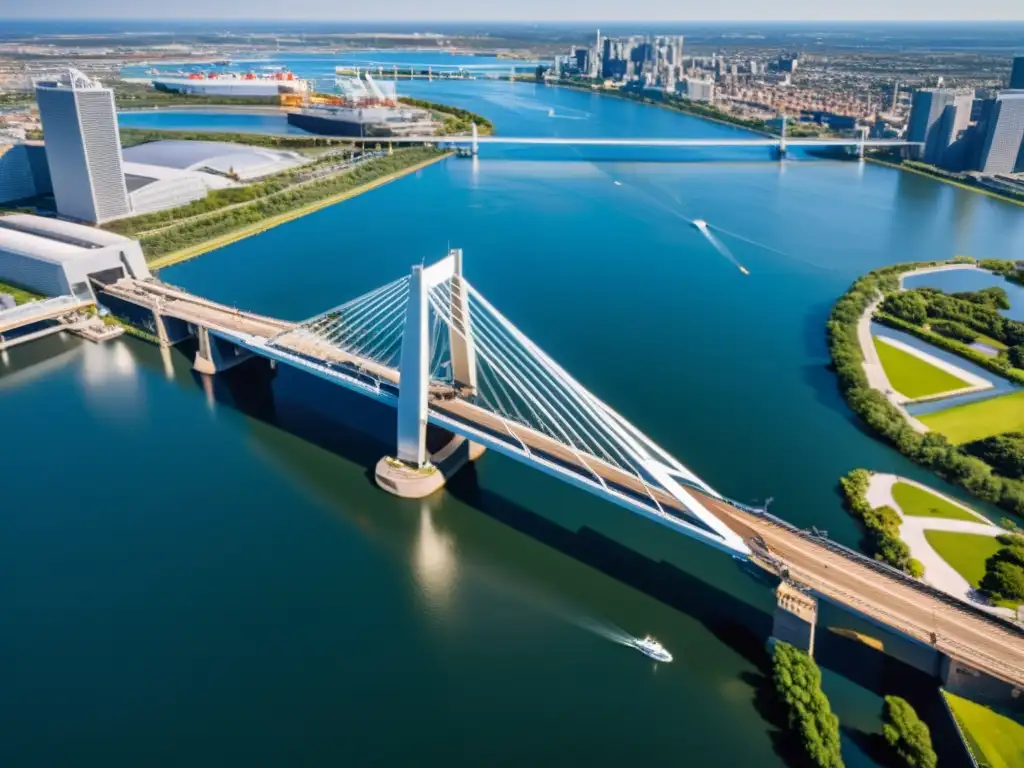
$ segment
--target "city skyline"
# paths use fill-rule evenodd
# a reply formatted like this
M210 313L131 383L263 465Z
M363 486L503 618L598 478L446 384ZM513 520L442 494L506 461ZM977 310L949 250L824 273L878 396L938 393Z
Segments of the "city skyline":
M444 10L429 15L422 12L422 4L407 0L396 0L388 5L391 14L385 15L375 6L356 6L340 12L337 6L324 0L312 0L299 9L266 0L212 5L201 0L186 0L170 5L144 0L127 7L115 0L98 0L86 5L68 0L57 0L49 6L51 20L55 17L79 20L135 19L142 20L239 20L233 6L251 20L293 20L352 22L442 22L461 21L557 23L594 21L695 22L769 22L792 21L823 22L1024 21L1024 6L1015 0L990 0L982 3L966 4L949 0L911 0L898 6L878 0L835 8L807 0L797 0L787 3L782 14L777 7L746 0L725 6L689 7L683 14L659 0L641 0L626 7L611 0L596 0L576 12L536 0L527 0L512 7L493 8L466 0L446 5ZM38 18L38 9L29 5L6 11L4 18L31 20Z

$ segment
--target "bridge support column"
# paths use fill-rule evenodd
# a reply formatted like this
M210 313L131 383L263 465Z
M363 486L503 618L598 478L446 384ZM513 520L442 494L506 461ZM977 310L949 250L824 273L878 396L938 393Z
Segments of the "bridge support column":
M190 337L191 335L188 329L188 324L183 321L176 318L165 316L154 310L153 314L155 331L160 343L161 348L165 348L173 346L181 341Z
M210 334L209 329L200 325L197 329L198 347L192 367L199 373L213 375L230 369L252 357L252 353L247 350L239 348L229 342L223 341Z
M428 461L426 446L429 370L429 325L427 285L422 266L416 265L412 270L400 361L400 382L397 415L397 457L383 457L377 465L374 475L379 486L396 495L408 498L423 498L444 486L445 476Z
M422 498L442 488L448 478L467 463L479 457L486 448L459 436L453 436L443 448L429 456L427 451L428 391L430 383L429 305L428 290L444 280L450 280L452 322L448 325L453 385L461 397L475 395L477 384L477 367L471 327L468 289L462 278L462 251L453 248L445 261L426 268L417 265L412 269L400 361L400 379L397 415L397 456L381 458L376 467L375 478L380 487L396 495L407 498Z
M776 590L777 602L773 624L771 641L782 641L802 650L813 656L817 613L817 599L786 582L782 582Z
M472 124L472 141L470 153L472 157L476 157L478 154L479 143L478 138L478 130L477 126L474 121ZM460 252L461 255L461 249Z

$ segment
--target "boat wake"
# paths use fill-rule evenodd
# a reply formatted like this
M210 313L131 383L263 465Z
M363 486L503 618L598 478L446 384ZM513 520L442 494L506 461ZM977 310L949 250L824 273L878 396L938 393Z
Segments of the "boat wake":
M719 239L715 235L704 221L698 220L693 223L698 230L703 234L708 241L719 253L733 264L745 275L750 275L749 271L736 258L728 246Z

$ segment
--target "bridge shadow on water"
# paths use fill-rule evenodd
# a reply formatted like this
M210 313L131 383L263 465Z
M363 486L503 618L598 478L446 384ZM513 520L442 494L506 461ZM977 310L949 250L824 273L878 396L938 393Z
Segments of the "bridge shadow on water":
M754 708L774 730L772 741L776 754L790 766L805 765L803 754L790 734L772 688L770 660L765 644L772 631L773 613L747 602L697 574L665 561L651 558L587 526L574 530L481 485L471 463L448 482L445 492L460 502L507 527L635 589L700 622L716 638L750 663L756 671L742 671L738 677L754 691ZM373 484L374 466L381 456L394 452L395 413L388 407L293 369L273 371L265 360L254 359L211 379L192 373L192 381L220 402L259 422L288 433L365 469L365 482ZM948 723L934 678L856 638L858 633L882 639L886 644L908 642L822 601L814 658L820 666L879 696L894 694L909 699L929 725L944 765L960 765L964 753ZM844 735L876 763L887 755L879 735L844 727ZM762 582L765 591L774 588L774 582L744 570L746 577ZM827 629L831 625L854 631L842 635ZM340 492L332 485L328 493ZM488 546L482 539L474 545Z

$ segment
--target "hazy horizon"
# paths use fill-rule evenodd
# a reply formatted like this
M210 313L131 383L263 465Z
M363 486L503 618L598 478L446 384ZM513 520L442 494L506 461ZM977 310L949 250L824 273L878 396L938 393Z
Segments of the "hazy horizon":
M990 0L973 3L950 0L904 0L903 4L871 0L831 7L816 0L789 0L781 14L779 7L752 0L737 0L727 5L720 4L688 8L680 15L678 7L656 0L638 0L625 6L616 0L593 0L585 5L554 5L544 0L526 0L491 10L487 5L466 0L451 0L438 15L420 16L425 5L415 0L393 0L387 5L392 15L383 17L372 4L339 10L337 4L323 0L308 0L299 8L273 0L210 3L206 0L179 0L174 3L140 0L128 5L119 0L91 0L87 4L74 0L52 0L47 3L48 17L40 20L38 7L26 3L5 12L0 18L52 22L56 20L97 21L236 21L243 20L339 23L403 23L414 24L475 22L553 24L557 23L606 22L722 23L879 22L937 23L942 22L1024 22L1024 3L1019 0Z

